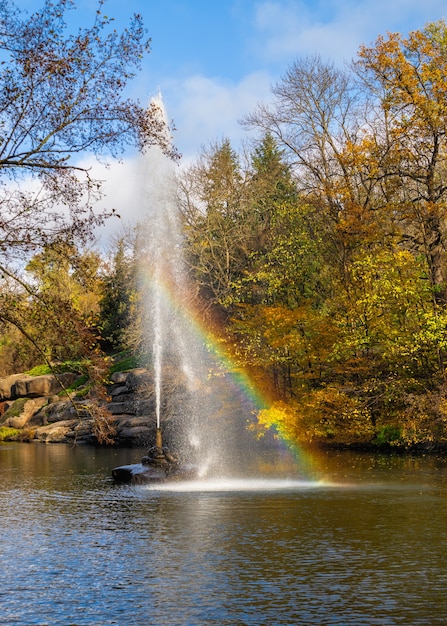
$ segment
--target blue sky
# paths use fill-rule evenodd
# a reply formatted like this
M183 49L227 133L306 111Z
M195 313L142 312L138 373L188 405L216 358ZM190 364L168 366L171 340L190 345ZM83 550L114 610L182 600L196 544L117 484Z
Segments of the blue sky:
M134 84L132 93L144 102L161 90L170 120L176 123L175 142L187 160L196 155L202 145L228 136L236 145L245 134L237 121L253 109L257 102L269 99L271 85L277 81L297 57L316 52L339 63L354 57L361 43L372 44L379 34L394 30L406 34L411 30L422 28L427 23L447 16L446 0L126 0L106 0L103 11L110 17L114 17L118 28L123 27L132 13L141 13L152 41L152 51L146 58L143 71ZM77 15L87 24L92 19L96 4L95 0L77 0ZM16 5L33 10L41 6L41 0L17 0Z
M107 0L108 14L122 18L130 12L141 12L152 39L152 51L146 60L144 72L139 82L142 97L148 97L160 87L170 118L174 119L177 129L175 138L180 150L186 157L197 152L202 145L226 136L236 143L245 135L237 121L260 101L269 99L271 85L277 81L297 57L316 52L339 63L353 58L362 43L373 43L378 35L391 31L408 32L447 15L446 0L180 0Z
M117 29L125 26L131 14L140 12L152 41L152 50L145 60L143 70L132 85L132 94L144 103L161 91L169 119L173 119L176 126L174 140L186 164L198 156L201 147L228 137L237 150L247 135L239 123L240 119L254 108L259 101L268 101L271 87L297 58L317 52L324 58L341 64L354 58L361 43L372 44L379 34L395 31L405 33L422 28L427 23L447 16L447 6L444 0L106 0L103 10L110 17L115 17ZM131 221L135 218L137 201L128 189L137 186L135 162L131 159L98 175L107 180L108 202ZM95 0L77 0L76 20L90 25L96 6ZM41 5L41 0L15 0L18 7L36 11Z

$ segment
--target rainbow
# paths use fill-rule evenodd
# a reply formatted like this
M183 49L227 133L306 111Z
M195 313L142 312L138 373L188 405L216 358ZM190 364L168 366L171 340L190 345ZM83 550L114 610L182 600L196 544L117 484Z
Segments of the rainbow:
M257 418L250 424L251 429L256 430L259 437L268 431L272 433L277 445L279 456L286 451L293 456L298 471L308 480L321 480L323 475L318 460L318 455L299 444L290 434L285 424L284 409L280 402L275 404L273 396L261 377L250 373L239 363L233 346L224 339L224 333L215 320L203 315L203 310L196 298L192 298L186 286L179 290L179 284L175 284L165 276L156 284L164 301L170 309L178 312L199 343L204 346L218 366L220 376L224 376L233 394L251 407L251 414ZM152 278L147 271L146 279L152 283Z

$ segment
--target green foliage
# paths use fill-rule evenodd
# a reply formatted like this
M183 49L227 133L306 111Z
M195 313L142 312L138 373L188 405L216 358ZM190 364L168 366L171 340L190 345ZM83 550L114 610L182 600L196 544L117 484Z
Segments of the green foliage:
M52 366L45 364L37 365L25 373L31 376L35 376L51 374L58 374L66 372L70 372L82 374L85 373L88 366L88 361L84 359L82 360L67 360L63 362L53 364Z
M44 365L37 365L32 368L26 372L25 373L31 376L37 376L51 374L52 370L50 366L46 364L42 364Z
M401 427L392 425L386 425L381 427L376 436L373 440L373 443L379 446L388 445L397 446L402 444L402 431Z
M0 441L14 440L18 437L19 437L21 432L20 430L4 426L0 426Z
M103 277L102 292L100 303L101 331L102 342L106 351L111 351L127 347L128 335L135 313L135 306L137 287L137 270L133 247L134 243L134 236L128 242L125 237L121 237L116 243L113 258Z
M65 391L68 393L79 390L82 387L87 384L89 379L87 374L80 375Z
M112 365L109 370L110 374L120 371L127 371L138 367L139 363L138 359L135 355L131 354L124 353L123 355L114 357L114 361Z

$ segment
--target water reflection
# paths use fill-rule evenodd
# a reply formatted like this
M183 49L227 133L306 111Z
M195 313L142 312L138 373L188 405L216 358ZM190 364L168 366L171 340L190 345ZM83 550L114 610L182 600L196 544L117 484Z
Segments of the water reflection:
M331 483L305 483L297 479L266 479L262 482L237 480L159 488L116 486L109 479L111 468L140 458L140 451L119 451L18 444L0 447L0 483L2 540L0 578L1 624L156 624L161 626L223 624L445 624L447 568L446 519L446 464L443 458L405 457L375 457L370 455L324 454L319 460L323 476L332 476Z

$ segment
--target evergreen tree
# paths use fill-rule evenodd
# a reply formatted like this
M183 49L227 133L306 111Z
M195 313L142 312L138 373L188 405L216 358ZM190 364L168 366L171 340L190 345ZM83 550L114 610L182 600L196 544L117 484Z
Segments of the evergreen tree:
M105 351L119 351L128 347L127 343L128 333L132 323L133 312L136 288L136 281L135 276L136 270L133 255L129 252L125 237L121 237L117 242L112 262L112 266L103 278L102 295L100 302L101 334Z

